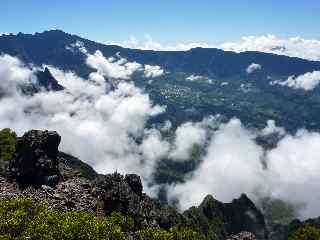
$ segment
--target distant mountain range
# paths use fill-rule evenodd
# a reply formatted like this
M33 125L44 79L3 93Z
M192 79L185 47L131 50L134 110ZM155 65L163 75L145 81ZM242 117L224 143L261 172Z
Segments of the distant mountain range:
M4 35L0 36L0 53L6 53L18 57L26 63L53 65L64 70L70 70L85 78L92 71L85 62L85 56L80 52L70 51L67 47L80 41L90 54L99 49L107 58L118 54L129 61L159 66L166 71L165 75L154 78L152 82L145 78L137 76L132 79L139 86L144 88L156 103L167 105L167 111L155 120L170 119L175 126L186 120L199 120L209 114L222 114L227 118L238 117L247 125L257 127L263 127L268 119L273 119L280 125L284 126L290 131L294 131L299 128L320 129L320 101L319 88L317 87L310 91L306 91L302 89L293 89L287 86L275 85L270 84L275 81L284 81L293 75L297 76L320 70L320 62L272 54L257 52L249 52L237 53L218 49L196 48L186 51L156 51L131 49L113 45L105 45L57 30L52 30L41 33L31 34ZM257 71L248 72L248 67L253 64L258 67Z
M250 52L238 53L210 48L195 48L188 51L158 51L131 49L113 45L106 45L85 39L78 36L69 34L59 30L52 30L41 33L31 34L4 35L0 37L0 52L7 53L15 56L19 56L22 60L38 64L50 64L72 70L83 76L83 72L84 63L80 57L66 50L66 46L70 46L78 41L82 42L89 52L93 52L99 50L106 56L113 56L118 53L130 61L135 61L144 64L158 65L169 71L176 72L183 72L191 74L215 76L220 77L227 77L245 73L247 66L254 62L263 65L263 72L267 74L282 75L298 75L315 70L320 70L320 62L312 61L266 53L256 52Z

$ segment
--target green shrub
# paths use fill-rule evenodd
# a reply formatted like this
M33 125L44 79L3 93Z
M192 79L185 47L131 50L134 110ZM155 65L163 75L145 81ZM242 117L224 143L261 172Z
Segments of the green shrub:
M320 229L310 225L307 225L302 228L301 228L290 237L289 238L288 240L320 240Z
M16 133L7 128L6 128L0 131L0 159L2 159L4 161L8 161L12 159L14 153L16 148L17 138Z
M127 239L127 233L134 233L135 228L134 221L131 217L120 214L115 212L106 217L99 218L93 213L81 211L72 211L66 212L50 209L45 202L35 202L28 198L6 198L0 200L0 240L92 240L123 240ZM201 240L206 238L191 229L180 227L174 227L168 231L161 229L147 229L141 230L136 233L138 238L142 240Z
M36 203L29 199L23 198L9 198L0 201L0 216L1 220L0 225L0 239L10 239L36 240L40 239L47 240L97 240L101 239L124 240L125 236L124 231L133 228L133 220L129 218L116 213L111 214L111 216L103 218L97 218L94 213L75 211L65 212L49 209L46 203Z

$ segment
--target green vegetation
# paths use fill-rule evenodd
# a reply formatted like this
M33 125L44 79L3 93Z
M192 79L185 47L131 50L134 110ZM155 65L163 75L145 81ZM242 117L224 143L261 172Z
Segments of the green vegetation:
M17 138L16 133L11 130L11 129L6 128L0 131L0 158L4 161L10 161L15 151L17 140Z
M320 229L310 225L307 225L302 228L301 228L292 235L288 240L320 240Z
M5 173L5 170L7 166L9 160L11 160L15 151L16 147L17 139L16 133L11 130L7 128L6 128L0 131L0 175Z
M28 198L8 198L0 200L0 240L36 240L40 239L47 240L98 240L102 239L107 240L123 240L128 239L129 234L136 236L134 239L149 240L197 240L205 239L203 236L189 229L185 228L174 227L168 231L161 229L136 229L132 218L118 213L112 213L110 216L99 218L93 213L81 211L72 211L66 212L50 209L46 203L42 202L35 202Z
M88 240L105 239L125 239L124 231L127 231L133 228L133 221L131 218L114 213L111 216L103 218L98 218L92 213L73 211L67 212L63 212L56 210L49 209L46 203L34 203L31 199L21 198L10 198L0 201L0 216L1 220L0 225L0 230L1 234L0 239L44 239L48 240L59 239L84 239Z

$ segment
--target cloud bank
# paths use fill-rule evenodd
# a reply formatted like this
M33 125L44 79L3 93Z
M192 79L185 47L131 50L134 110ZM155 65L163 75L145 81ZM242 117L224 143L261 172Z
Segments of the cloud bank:
M87 62L94 70L86 80L71 72L64 72L50 65L50 70L65 90L57 92L50 92L43 90L31 96L22 94L20 90L22 85L35 81L34 71L17 59L6 55L0 56L0 88L3 92L0 101L0 128L10 127L20 135L26 131L34 128L56 130L62 135L61 150L71 153L90 164L101 173L117 171L125 173L134 172L142 176L144 183L152 183L154 172L158 162L167 157L177 161L187 160L194 145L202 145L206 150L198 169L186 179L185 183L168 186L170 199L179 198L182 209L199 203L206 194L211 194L221 201L228 201L244 192L254 199L257 191L288 201L307 203L301 212L302 217L312 217L320 214L320 208L318 202L320 195L318 188L320 166L319 162L320 134L301 130L293 135L286 133L285 129L277 126L274 121L268 121L266 128L259 130L248 129L236 118L221 124L218 117L205 118L202 122L186 122L176 129L172 138L166 138L163 132L171 129L171 125L168 121L155 128L147 128L146 122L152 117L165 111L165 107L154 104L147 94L130 82L130 76L138 69L135 64L119 59L108 59L100 53L88 54ZM255 140L257 136L267 136L277 132L281 137L276 147L265 151ZM115 78L119 81L111 88L108 78ZM146 190L149 194L154 192L146 184Z
M61 146L61 150L71 153L89 163L98 171L102 173L117 171L125 173L135 172L141 175L144 181L149 181L156 161L161 157L161 153L153 152L149 145L161 143L161 138L157 143L159 133L145 130L146 121L151 117L163 112L165 108L152 103L149 96L134 86L134 84L120 79L114 90L109 90L109 83L104 78L122 78L127 80L134 71L136 64L127 62L122 64L115 60L112 65L99 53L88 55L87 63L95 70L86 81L71 72L64 72L51 66L50 70L60 84L64 86L65 90L57 92L42 91L31 96L24 95L19 90L20 85L27 84L34 78L33 71L22 64L18 59L5 55L0 57L0 71L1 77L0 86L7 94L0 99L0 128L10 127L20 135L31 128L57 130L62 136L63 142ZM142 162L141 154L148 157L148 162ZM141 146L136 142L139 138L143 139ZM162 144L160 149L165 149L165 144Z
M319 85L320 81L320 71L312 71L314 72L309 72L302 75L296 76L291 76L285 81L278 81L280 80L273 81L269 84L273 85L277 85L286 86L295 89L302 89L306 91L308 91L312 90Z
M196 47L211 48L217 48L229 51L241 52L250 51L256 51L270 53L292 57L297 57L310 60L320 61L320 40L310 40L299 37L285 38L280 38L274 35L268 34L270 35L254 36L248 36L242 37L239 41L216 44L208 43L199 43L195 42L191 43L177 43L173 45L166 45L158 42L148 35L145 36L144 40L140 41L132 35L128 41L120 42L112 42L110 43L125 47L148 50L173 51L186 51Z
M317 190L320 177L318 173L320 169L319 156L317 150L320 146L320 134L303 130L298 131L295 135L285 134L283 129L276 126L273 121L269 121L265 129L259 131L247 130L238 119L232 119L228 122L223 124L213 133L201 166L191 176L187 177L185 183L173 185L169 186L170 199L179 199L182 209L201 202L206 194L210 193L216 198L223 201L228 201L239 196L243 192L247 193L252 199L256 199L258 192L262 192L266 195L281 199L289 202L301 204L302 203L306 204L300 213L302 218L315 217L320 214L320 209L318 201L320 194ZM283 137L278 143L276 147L270 150L265 150L255 142L255 138L260 134L266 135L279 132Z

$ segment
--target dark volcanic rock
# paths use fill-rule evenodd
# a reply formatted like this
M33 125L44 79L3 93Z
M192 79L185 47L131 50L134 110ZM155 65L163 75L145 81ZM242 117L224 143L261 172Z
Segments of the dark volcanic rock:
M97 182L98 190L98 196L103 200L105 207L106 213L111 213L112 211L116 211L128 214L135 216L138 212L138 206L141 199L141 195L137 194L131 187L125 179L124 176L118 173L110 174L104 176L100 176ZM141 177L136 176L137 179Z
M58 83L58 82L52 75L48 68L46 67L44 71L38 71L36 74L38 82L40 86L40 87L44 87L46 90L59 91L64 89L65 88Z
M141 197L142 195L143 188L141 180L139 176L135 174L128 174L125 176L125 180L131 188L133 192L137 194L137 195Z
M240 198L232 201L232 203L228 203L224 204L223 213L226 219L227 223L227 232L233 234L238 233L242 231L246 231L254 233L258 239L263 239L267 238L268 233L267 232L263 214L260 211L250 199L244 194Z
M118 173L115 173L97 177L99 178L96 181L96 194L99 199L103 201L106 214L116 211L132 216L138 227L160 227L168 229L178 224L187 222L186 218L180 214L173 208L169 206L160 204L161 203L153 199L152 199L143 193L143 189L140 177L134 174L129 174L125 176Z
M56 185L59 179L60 175L58 167L59 162L57 157L58 155L58 147L62 138L55 132L32 130L22 135L24 136L18 139L16 151L13 158L9 164L9 174L11 178L16 179L19 183L24 185L33 184L37 184L39 185L44 184L53 186Z
M200 205L199 207L193 207L183 213L187 218L192 220L192 224L196 226L202 232L211 239L224 239L228 236L241 232L246 231L254 233L257 237L257 239L267 239L267 232L264 217L260 211L256 208L254 204L246 195L242 195L239 199L235 199L230 203L223 203L213 198L212 196L208 195Z

